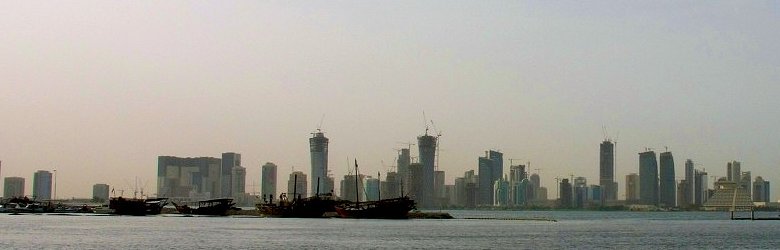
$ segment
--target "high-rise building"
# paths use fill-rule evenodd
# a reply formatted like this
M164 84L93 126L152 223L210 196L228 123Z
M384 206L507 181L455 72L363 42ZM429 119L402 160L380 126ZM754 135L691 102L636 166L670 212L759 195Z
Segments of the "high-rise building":
M692 193L688 193L689 187L691 185L689 185L687 180L680 180L678 185L677 188L677 206L683 208L688 207L692 204L690 203L689 202L691 197L690 197Z
M695 203L694 186L695 182L694 177L695 179L694 172L694 163L691 159L687 159L685 163L685 182L687 183L686 188L683 193L684 193L686 198L685 203L690 205Z
M490 150L486 152L488 158L492 160L493 164L492 168L492 181L491 183L504 177L503 166L503 153L494 150Z
M629 203L635 203L639 201L640 195L640 188L639 190L640 179L639 175L635 173L631 173L631 174L626 175L626 201Z
M419 197L423 197L423 193L424 189L423 188L424 178L423 174L424 170L423 169L423 165L419 163L411 163L408 168L409 174L409 190L407 191L412 199L416 201L422 198Z
M646 152L639 153L639 165L640 187L640 203L646 205L658 205L659 198L658 191L659 190L658 183L658 166L655 151L648 151Z
M380 194L380 181L379 179L368 176L365 180L365 192L366 200L369 201L376 201L380 199L380 196L383 196L383 194Z
M508 205L509 185L508 181L504 178L500 178L493 183L493 192L494 200L492 205L495 206L506 206Z
M732 162L727 162L727 180L733 182L739 182L741 179L741 163L737 161L730 161Z
M274 163L268 162L262 166L261 171L261 194L264 200L268 199L272 200L274 199L269 197L277 197L277 167Z
M465 206L466 194L466 179L463 177L457 177L454 181L454 195L455 199L450 201L450 204L456 206Z
M545 187L540 187L535 190L537 190L535 194L535 199L539 201L544 201L548 200L548 195L547 188Z
M559 186L559 207L564 208L571 208L573 199L572 194L572 185L569 181L569 179L563 178Z
M617 184L614 178L615 169L614 164L614 143L609 140L604 140L600 145L600 158L599 181L599 185L602 189L602 204L606 201L611 201L617 199Z
M529 200L527 194L529 190L527 173L525 165L516 165L510 166L509 183L509 201L510 205L525 205ZM530 192L532 197L533 193Z
M233 197L232 189L233 185L232 183L233 177L233 168L241 166L241 155L237 153L229 152L222 154L221 165L221 197Z
M708 193L708 173L704 171L694 170L694 181L695 179L694 188L694 204L700 206L704 204L707 200L709 196Z
M4 188L3 197L5 198L20 197L24 197L25 179L21 177L5 177L4 180Z
M754 181L753 184L753 192L752 196L754 202L770 202L770 185L769 181L765 181L761 176L757 176Z
M98 201L105 202L109 200L109 185L105 184L94 184L93 187L93 194L92 196L93 200Z
M659 154L659 201L662 206L669 207L676 207L676 197L677 189L676 189L674 160L671 152L663 152Z
M547 198L546 187L545 190L544 196L540 195L541 189L542 189L540 181L540 176L536 173L534 173L530 175L529 180L529 191L533 194L529 196L530 201L531 200L537 200L542 201L547 200Z
M494 162L490 158L486 157L478 157L478 168L479 184L478 188L479 190L477 196L479 200L478 205L493 205L493 185L494 181L492 177Z
M239 166L235 166L232 171L231 192L234 198L239 199L243 199L244 195L246 192L246 168Z
M380 181L380 187L382 199L389 198L397 198L401 192L399 185L398 176L397 172L387 172L385 175L385 181Z
M399 188L403 187L407 192L410 190L410 186L411 180L410 182L409 166L411 162L410 148L404 148L399 151L397 162L397 168L398 176L397 180L399 183Z
M328 168L328 149L329 139L323 135L325 134L319 130L313 134L313 135L309 140L310 147L311 169L311 194L326 193L333 189L333 185L329 183Z
M39 170L34 173L33 180L33 192L32 194L35 199L40 200L48 200L52 199L51 193L52 191L52 173L48 171L43 170Z
M434 174L434 202L436 207L440 207L444 204L446 199L445 180L445 171L435 171Z
M573 183L573 206L577 208L584 208L587 201L588 192L587 181L585 177L575 177Z
M738 181L738 186L743 189L746 190L749 195L752 195L752 176L750 171L745 171L741 173L741 177L739 183Z
M220 197L222 193L221 188L221 159L210 157L184 158L169 156L158 156L157 193L159 197L180 198L195 198L199 199L203 198L207 199Z
M435 161L437 141L437 137L432 136L427 134L427 129L426 134L418 137L419 161L422 166L422 180L421 193L422 197L418 200L418 207L423 209L430 208L434 208L435 192L434 188L435 174Z
M300 197L300 198L304 198L308 197L307 194L307 175L300 171L293 171L289 176L287 194L288 199L292 200L292 199Z
M358 201L358 196L360 201L366 201L366 192L365 183L366 176L361 174L357 176L355 175L345 175L343 180L341 182L341 199L351 201Z
M477 206L478 202L479 188L478 190L479 184L479 176L475 174L474 170L469 170L464 173L465 184L465 188L464 206L469 208L473 208Z

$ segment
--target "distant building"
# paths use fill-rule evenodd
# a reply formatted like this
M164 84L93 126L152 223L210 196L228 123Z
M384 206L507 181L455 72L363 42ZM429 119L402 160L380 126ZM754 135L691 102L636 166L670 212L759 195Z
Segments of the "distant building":
M640 197L639 193L640 189L639 188L640 180L639 175L635 173L631 173L631 174L626 175L626 200L629 204L638 202Z
M599 184L602 188L602 204L606 201L612 201L617 199L617 184L614 179L615 168L614 167L614 143L609 140L604 140L600 145L600 161L599 180Z
M158 162L157 185L157 193L159 197L180 198L191 198L195 199L206 198L220 198L222 193L221 188L221 159L210 157L184 158L169 156L158 156Z
M52 173L48 171L43 170L39 170L34 173L33 180L33 197L37 200L52 200Z
M692 199L691 198L692 193L688 193L689 189L689 185L687 180L680 180L678 185L677 188L677 206L683 208L688 207L692 204L688 202Z
M289 175L287 195L288 199L292 200L292 199L297 197L304 198L308 197L307 194L307 175L300 171L294 171Z
M504 177L500 179L496 180L493 185L494 201L493 206L506 206L508 205L509 191L509 184Z
M410 190L406 191L410 194L410 197L416 201L420 199L419 197L423 197L424 188L423 187L424 182L423 169L423 165L419 163L411 163L408 170L410 175L409 184Z
M380 181L380 187L382 199L389 198L393 198L400 197L401 190L399 185L400 183L398 180L398 174L395 172L387 172L385 175L385 181Z
M708 173L704 171L694 170L694 181L695 179L694 188L694 204L701 206L707 201L709 196L708 191Z
M328 149L329 139L319 130L313 134L313 137L309 138L311 165L311 189L310 193L314 194L321 193L326 193L333 189L333 185L330 181L330 178L328 174Z
M578 208L584 208L587 201L588 193L587 181L585 177L575 177L573 185L573 207Z
M530 175L529 180L529 184L531 188L529 188L533 195L529 196L529 199L534 200L544 201L548 199L547 198L546 187L544 191L545 191L544 196L539 193L543 190L540 190L544 187L541 187L540 176L536 173Z
M662 206L669 207L676 207L676 197L677 189L676 189L674 160L671 152L664 152L659 154L659 164L660 162L659 171L659 201Z
M562 179L562 180L559 186L559 207L562 208L572 208L572 203L573 199L572 194L572 185L569 181L569 179Z
M93 187L93 192L92 199L96 201L100 201L105 202L109 200L109 185L105 184L94 184Z
M646 152L639 153L640 198L640 204L647 205L658 205L659 197L658 193L659 189L658 184L658 168L655 151L648 151Z
M368 176L365 180L365 192L366 200L369 201L376 201L380 199L380 181L379 179Z
M510 166L509 183L509 201L510 205L525 205L529 200L527 194L529 188L528 185L526 166L524 165L516 165Z
M445 204L447 199L445 185L445 171L435 171L434 174L434 202L436 207L441 207Z
M5 177L4 180L4 190L3 197L5 198L20 197L24 197L25 179L21 177Z
M741 173L741 177L739 183L738 181L738 185L742 188L746 190L747 190L748 194L752 194L752 176L750 171L745 171Z
M420 196L417 201L418 203L418 208L424 209L429 208L435 208L435 183L434 185L435 177L435 161L437 142L437 137L428 135L426 130L426 134L418 137L419 162L422 166L422 179Z
M727 162L727 180L733 182L739 182L741 178L741 163L737 161L730 161L732 162Z
M277 190L277 167L274 163L268 162L262 166L261 171L261 194L264 200L268 197L278 197Z
M770 185L769 181L765 181L761 176L757 176L754 181L753 184L753 192L752 197L754 202L770 202Z
M238 201L244 198L246 191L246 168L239 166L234 166L232 170L231 191L233 198Z
M399 189L403 188L407 192L411 190L410 185L411 181L410 180L409 167L411 163L410 148L404 148L399 151L397 162L397 171L398 177L395 179L399 182L398 187Z
M233 178L233 168L241 166L241 155L237 153L229 152L222 154L221 165L221 185L222 197L233 197L233 186L232 182Z
M361 174L357 176L353 175L345 175L341 183L341 199L351 201L358 201L358 196L360 201L366 201L366 193L365 182L366 176Z
M691 159L687 159L685 163L685 182L687 183L686 188L683 193L686 199L685 202L686 204L690 205L695 203L695 195L694 190L695 184L694 167L694 163ZM678 197L678 201L680 200Z
M484 157L478 157L478 164L479 188L478 186L479 191L477 196L479 200L478 205L493 205L493 185L494 181L492 177L493 171L494 162L486 156Z
M598 185L589 185L588 190L587 200L593 202L598 202L602 200L603 190L603 188Z
M540 187L537 189L536 196L536 200L540 201L544 201L548 200L548 192L546 187Z

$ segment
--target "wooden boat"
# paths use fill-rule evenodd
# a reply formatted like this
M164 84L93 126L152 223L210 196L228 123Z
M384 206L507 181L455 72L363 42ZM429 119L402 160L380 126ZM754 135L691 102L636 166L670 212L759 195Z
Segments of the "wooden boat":
M153 215L160 214L162 209L168 202L168 198L153 198L149 199L133 198L125 198L121 197L116 197L110 198L109 203L109 208L114 210L114 214L123 215L136 215L134 216Z
M296 186L293 187L293 198L289 199L286 193L281 194L278 202L274 203L272 197L265 203L260 203L256 204L256 207L263 215L271 217L294 218L322 218L328 212L335 212L335 207L337 202L333 199L332 193L320 194L311 197L303 198L297 197L296 192ZM294 182L297 183L297 174L294 178Z
M198 207L192 208L186 205L180 205L173 203L179 213L183 214L206 215L226 216L229 210L234 208L235 204L232 199L228 198L224 198L220 199L215 199L200 201L198 203Z
M415 202L407 196L397 198L385 199L381 199L381 193L379 201L372 201L360 202L358 188L356 188L356 194L357 201L353 203L348 203L342 204L336 207L336 212L343 218L358 218L381 219L404 219L408 218L408 213L415 208ZM359 179L357 161L355 161L355 171L356 175L355 182L355 186L359 187L358 183Z

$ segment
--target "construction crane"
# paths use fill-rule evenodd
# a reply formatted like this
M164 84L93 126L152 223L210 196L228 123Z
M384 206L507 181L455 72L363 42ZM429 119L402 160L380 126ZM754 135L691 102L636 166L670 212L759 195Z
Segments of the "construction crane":
M516 160L523 160L521 159L511 158L507 160L511 161L510 162L510 166L514 166L513 161Z

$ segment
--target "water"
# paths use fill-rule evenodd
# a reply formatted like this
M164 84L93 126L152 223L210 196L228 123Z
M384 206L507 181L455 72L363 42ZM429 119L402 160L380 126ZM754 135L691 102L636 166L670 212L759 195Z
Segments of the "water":
M0 249L26 249L35 248L58 249L146 249L156 248L211 249L324 249L386 248L403 249L443 249L612 248L723 248L774 249L780 246L780 221L730 221L726 212L601 212L579 211L448 211L457 218L483 217L504 218L550 218L558 221L478 220L457 219L447 220L366 220L344 219L300 219L225 217L183 217L176 215L137 217L126 216L0 215ZM760 216L777 216L776 212Z

